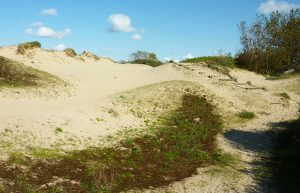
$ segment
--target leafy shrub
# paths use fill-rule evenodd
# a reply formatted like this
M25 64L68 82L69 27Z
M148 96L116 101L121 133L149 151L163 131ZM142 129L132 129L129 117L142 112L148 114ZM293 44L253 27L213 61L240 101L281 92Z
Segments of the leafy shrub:
M34 42L28 42L22 43L18 45L17 53L20 54L25 54L26 50L37 48L41 48L41 44L37 41L32 41Z
M63 51L65 52L67 56L72 57L78 56L77 55L77 54L74 49L70 48L67 48Z

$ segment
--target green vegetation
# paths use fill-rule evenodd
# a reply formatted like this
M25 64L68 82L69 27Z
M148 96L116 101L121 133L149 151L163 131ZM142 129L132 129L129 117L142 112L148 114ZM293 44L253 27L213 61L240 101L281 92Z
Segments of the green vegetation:
M58 81L58 78L54 77L54 76L42 71L26 66L23 64L13 60L0 56L0 87L13 87L32 86L36 86L55 81Z
M285 99L290 99L290 96L285 92L283 93L278 94L282 97L287 98Z
M62 192L116 192L153 187L160 187L182 179L188 177L197 172L197 168L213 164L227 165L232 164L234 159L231 155L222 153L216 146L216 135L221 132L222 123L219 116L215 114L215 107L208 102L206 98L197 95L187 94L182 97L182 105L167 115L163 116L155 122L148 124L148 128L142 136L134 137L128 137L122 140L115 147L91 148L71 152L67 155L56 158L42 159L45 161L37 161L31 160L24 163L30 168L27 170L19 170L13 171L4 167L0 166L1 171L0 178L17 182L17 176L23 176L28 187L39 187L50 182L54 176L64 179L81 182L80 184L70 183L70 181L65 181L60 184L56 184ZM25 192L24 186L18 186L5 184L5 189L9 192ZM42 153L38 153L39 157L50 157L43 150ZM39 191L50 191L48 185Z
M58 126L55 130L56 134L57 133L63 132L63 129L59 127Z
M192 63L197 63L204 62L211 65L219 65L232 68L233 66L234 68L234 58L229 55L231 54L228 54L224 56L223 55L217 56L210 56L200 57L189 59L187 59L181 62Z
M22 43L18 45L17 53L20 54L25 54L26 52L26 50L37 48L41 48L41 44L39 42L35 41L31 42L28 42Z
M67 48L63 51L65 52L67 56L72 57L78 56L77 55L77 54L74 49L70 48Z
M10 152L9 159L9 163L17 164L21 164L24 163L24 155L20 152L12 152L11 154Z
M243 111L239 113L238 112L238 117L242 118L243 119L251 119L255 118L255 114L252 112L247 111Z
M282 12L274 12L269 15L271 16L262 15L257 17L256 21L249 27L247 26L245 21L241 22L240 27L242 50L237 55L236 62L237 66L263 74L278 74L290 69L300 71L300 20L300 9L292 10L288 13Z
M157 59L156 54L152 53L149 53L145 51L136 51L136 52L131 54L131 63L138 64L143 64L148 65L154 67L161 65L162 65L162 62Z

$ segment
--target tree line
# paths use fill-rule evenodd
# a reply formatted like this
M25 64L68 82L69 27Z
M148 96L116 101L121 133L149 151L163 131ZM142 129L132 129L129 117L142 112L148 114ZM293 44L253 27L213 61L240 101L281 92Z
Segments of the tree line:
M300 72L300 9L295 10L291 10L289 13L279 12L274 12L269 15L262 15L258 16L252 25L248 26L245 21L242 21L239 26L240 34L240 39L242 48L236 56L236 65L243 68L263 74L273 74L280 73L287 70L293 69Z

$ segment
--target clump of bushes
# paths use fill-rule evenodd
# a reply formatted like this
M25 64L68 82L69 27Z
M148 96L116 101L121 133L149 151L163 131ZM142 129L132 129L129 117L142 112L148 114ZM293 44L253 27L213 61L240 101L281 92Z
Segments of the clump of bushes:
M70 48L67 48L63 51L65 52L67 56L72 57L78 56L77 55L77 54L74 49Z
M232 68L234 67L234 58L229 55L224 55L226 56L208 56L193 58L184 60L181 62L190 63L197 63L204 62L210 65L219 65Z
M262 74L279 74L292 69L300 72L300 21L300 8L295 10L291 10L289 13L283 12L273 12L269 15L260 15L249 27L244 20L239 26L240 32L240 39L242 47L236 58L236 65L242 68Z
M37 48L41 48L41 44L37 41L32 41L34 42L28 42L22 43L18 45L17 53L20 54L25 54L26 52L26 50Z
M136 64L143 64L148 65L154 67L158 67L156 66L162 65L162 62L158 60L158 59L155 53L148 52L144 51L136 51L136 52L131 54L131 63Z
M143 64L148 65L154 67L156 67L162 65L162 62L157 60L145 59L138 59L133 61L130 63L139 64Z

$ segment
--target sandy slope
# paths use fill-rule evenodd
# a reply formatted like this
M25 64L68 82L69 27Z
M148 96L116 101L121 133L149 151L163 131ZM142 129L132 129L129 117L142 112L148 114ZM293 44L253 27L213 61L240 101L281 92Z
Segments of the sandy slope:
M1 55L56 75L70 83L67 88L51 88L31 90L18 90L4 89L0 90L0 113L1 155L4 159L9 151L16 150L26 150L37 147L42 148L51 147L65 149L76 149L101 143L101 137L114 133L123 128L131 126L137 128L144 124L144 119L129 112L126 107L116 103L115 97L117 93L128 91L138 87L161 82L174 80L191 81L203 88L203 93L213 97L213 102L217 104L221 113L228 123L232 123L236 121L231 114L245 110L253 111L259 117L241 127L228 128L224 135L219 137L220 146L227 151L239 155L243 163L235 168L229 169L227 173L221 172L214 173L214 168L199 169L199 174L183 181L175 183L167 187L155 190L148 190L152 192L222 192L226 191L233 192L244 192L256 184L253 179L251 162L260 152L242 145L244 140L249 140L249 143L257 144L266 140L263 135L253 139L247 138L247 134L257 133L271 129L270 123L294 119L298 112L297 98L290 100L279 97L277 88L282 82L267 81L264 77L242 70L233 70L229 73L237 78L237 82L229 81L227 76L201 65L188 65L181 66L174 64L169 64L154 68L141 65L127 65L117 64L107 59L96 60L87 57L77 58L68 57L62 52L55 52L36 49L23 56L16 54L16 46L0 48ZM151 90L152 96L163 92L168 97L168 91ZM55 132L56 127L63 128L62 134ZM144 88L144 93L151 91ZM248 80L253 85L247 85ZM242 169L249 172L241 172ZM232 176L237 174L237 178Z

